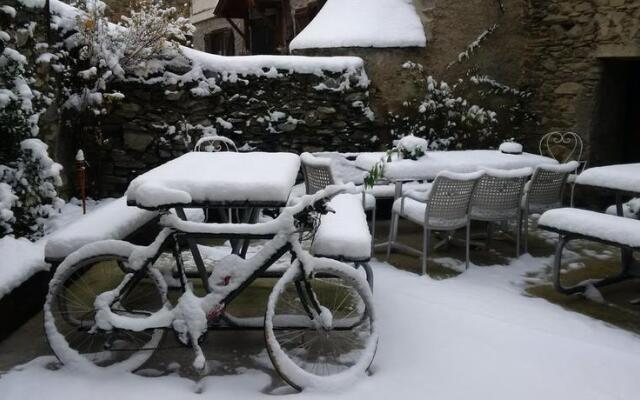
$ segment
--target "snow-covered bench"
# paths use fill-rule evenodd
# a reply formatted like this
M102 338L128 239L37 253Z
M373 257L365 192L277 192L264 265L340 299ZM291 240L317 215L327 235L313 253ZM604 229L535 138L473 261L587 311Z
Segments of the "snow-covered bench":
M316 256L330 258L353 263L357 266L362 266L365 270L370 286L373 287L373 275L368 263L371 257L372 245L372 237L368 227L366 215L362 203L362 197L358 194L340 194L331 199L328 206L334 211L321 216L321 220L311 248L311 253Z
M331 199L328 205L334 212L323 215L311 249L312 253L317 256L337 259L350 262L367 262L371 256L371 237L362 203L361 196L357 194L341 194Z
M66 256L88 243L106 239L113 239L128 240L155 223L155 218L159 216L157 212L144 210L136 207L127 206L125 197L122 197L92 211L73 223L53 233L49 238L45 246L45 261L54 265L59 264Z
M640 277L639 271L633 271L633 260L623 260L622 272L618 275L599 280L595 280L569 287L562 286L560 280L562 261L562 252L567 243L572 240L580 239L598 242L628 250L631 252L640 250L640 220L633 219L586 210L571 208L561 208L545 212L540 218L538 224L543 229L561 234L557 245L553 268L553 282L556 289L560 292L568 294L584 292L588 285L602 286L621 281L633 277Z

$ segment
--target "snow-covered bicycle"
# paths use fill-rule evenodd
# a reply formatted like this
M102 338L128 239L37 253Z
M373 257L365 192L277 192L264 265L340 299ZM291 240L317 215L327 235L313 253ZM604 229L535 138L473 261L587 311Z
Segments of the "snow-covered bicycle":
M182 343L193 348L195 354L194 367L204 369L207 364L200 345L202 336L210 329L264 329L265 341L269 356L276 370L287 383L299 390L309 387L334 387L345 385L366 371L373 360L378 341L371 288L361 271L347 264L331 259L314 257L303 248L300 237L317 229L318 216L327 212L326 200L345 189L334 186L314 194L302 197L296 204L282 209L278 217L268 222L256 223L219 224L190 222L166 211L159 220L163 228L151 245L144 247L122 241L108 240L88 244L70 255L60 264L51 282L45 306L45 328L50 345L59 359L65 364L86 368L102 367L134 370L148 360L168 329L173 329ZM240 239L269 239L255 256L246 259L232 253L215 264L202 283L208 291L202 296L196 295L185 268L181 252L188 240L211 238ZM238 318L227 313L226 307L255 280L266 275L268 268L288 253L292 262L279 277L269 296L264 318ZM172 252L181 295L174 303L169 300L167 284L162 272L154 265L163 252Z

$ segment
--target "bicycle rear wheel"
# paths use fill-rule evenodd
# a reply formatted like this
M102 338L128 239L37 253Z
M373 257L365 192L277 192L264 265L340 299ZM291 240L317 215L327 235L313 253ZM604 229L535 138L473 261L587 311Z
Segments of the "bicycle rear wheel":
M368 369L374 357L378 338L376 331L371 291L366 280L353 267L333 260L323 259L314 259L313 275L305 280L299 264L294 264L276 284L270 296L265 317L265 336L268 353L276 370L287 383L298 390L311 387L328 388L342 387L349 384Z
M127 274L134 273L128 269L128 257L131 251L130 244L124 242L109 248L110 254L101 254L99 245L94 246L98 251L85 251L81 258L72 255L60 265L50 284L49 292L45 306L45 328L48 340L56 356L65 364L95 365L101 367L113 367L129 370L134 370L146 362L160 342L164 333L164 329L150 329L137 332L120 329L102 330L96 326L96 308L94 304L97 296L105 292L117 290L117 300L111 305L112 313L133 318L143 318L162 308L166 301L166 288L158 271L148 268L133 275L127 284L117 289Z

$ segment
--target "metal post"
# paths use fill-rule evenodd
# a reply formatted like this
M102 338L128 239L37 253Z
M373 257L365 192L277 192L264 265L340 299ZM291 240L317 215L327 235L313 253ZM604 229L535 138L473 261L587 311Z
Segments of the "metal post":
M76 163L78 182L82 204L83 215L86 214L86 166L87 164L85 160L84 154L82 149L79 149L75 157Z

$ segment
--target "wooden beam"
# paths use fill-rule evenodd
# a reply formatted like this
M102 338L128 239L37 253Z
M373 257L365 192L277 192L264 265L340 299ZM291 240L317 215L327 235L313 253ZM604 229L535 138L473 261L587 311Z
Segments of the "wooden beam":
M247 37L245 34L237 25L232 19L228 18L226 18L227 21L236 32L241 36L245 43L245 48L249 48L249 45Z

